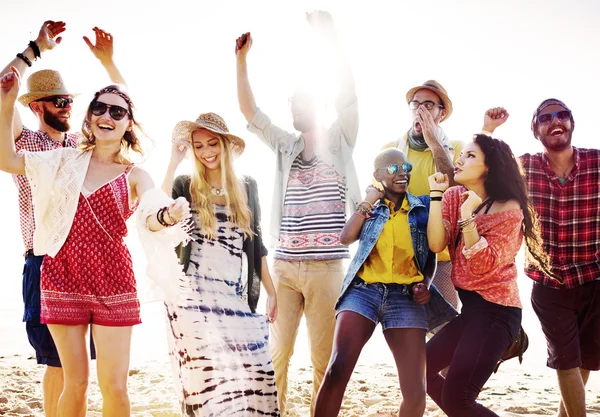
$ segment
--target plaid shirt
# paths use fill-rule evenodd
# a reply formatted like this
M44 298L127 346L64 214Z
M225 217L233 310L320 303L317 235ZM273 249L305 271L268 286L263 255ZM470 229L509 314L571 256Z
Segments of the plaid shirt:
M574 148L575 164L563 186L558 177L550 167L548 159L544 153L526 154L520 157L525 173L530 196L534 204L540 219L541 233L545 249L550 256L554 271L565 280L564 287L533 267L526 266L525 271L528 276L539 283L552 288L573 288L600 278L600 150L592 149Z
M33 236L35 228L31 190L28 180L25 175L12 175L18 189L20 223L23 240L26 251L33 249ZM77 147L79 134L66 134L64 144L54 141L43 131L34 131L24 128L21 135L15 142L15 148L17 152L22 151L28 151L33 152L53 150L64 146Z

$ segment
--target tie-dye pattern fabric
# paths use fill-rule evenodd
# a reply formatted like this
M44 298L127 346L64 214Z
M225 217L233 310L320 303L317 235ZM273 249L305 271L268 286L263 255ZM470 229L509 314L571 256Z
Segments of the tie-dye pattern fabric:
M242 299L243 290L242 275L242 250L243 234L230 220L226 207L214 205L217 222L217 235L215 240L208 239L197 229L191 233L194 239L188 272L181 282L181 296L177 305L167 304L169 350L175 378L175 385L181 404L182 416L279 416L274 374L268 347L268 322L266 316L252 313L246 301ZM195 224L200 224L198 216L192 208Z

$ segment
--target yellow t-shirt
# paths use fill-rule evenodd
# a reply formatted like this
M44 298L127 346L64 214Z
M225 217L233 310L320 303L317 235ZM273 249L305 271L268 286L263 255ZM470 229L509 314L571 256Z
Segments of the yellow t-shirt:
M421 281L425 279L416 264L414 251L412 243L408 221L408 213L410 206L408 201L405 197L400 209L394 212L394 204L386 199L385 203L390 207L391 214L382 231L373 249L357 274L362 279L368 283L385 283L408 284Z
M410 180L408 188L408 192L416 196L423 195L429 195L429 188L428 177L436 172L436 168L431 150L427 149L423 151L416 151L409 148L407 159L413 166ZM462 151L464 144L462 141L450 141L453 150L453 163L455 163ZM447 248L438 254L437 261L451 261ZM382 149L393 147L398 147L399 141L395 141L385 145Z

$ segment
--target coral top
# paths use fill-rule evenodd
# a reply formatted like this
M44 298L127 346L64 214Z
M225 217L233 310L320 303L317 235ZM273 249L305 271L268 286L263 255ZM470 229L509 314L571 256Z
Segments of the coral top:
M517 287L517 267L515 263L515 258L521 246L523 238L522 227L523 214L521 209L489 214L476 214L475 221L480 240L466 251L463 236L455 247L456 238L460 230L457 223L460 217L460 207L463 201L461 194L466 190L461 186L449 188L444 194L442 204L443 222L448 238L451 259L453 264L452 273L452 281L457 288L476 292L488 301L501 305L522 308Z

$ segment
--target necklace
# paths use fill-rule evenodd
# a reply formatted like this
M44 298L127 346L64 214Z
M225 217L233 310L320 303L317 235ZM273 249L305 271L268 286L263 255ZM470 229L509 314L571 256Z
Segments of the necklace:
M226 191L224 188L220 188L212 187L211 185L211 193L216 196L224 196L226 195Z

